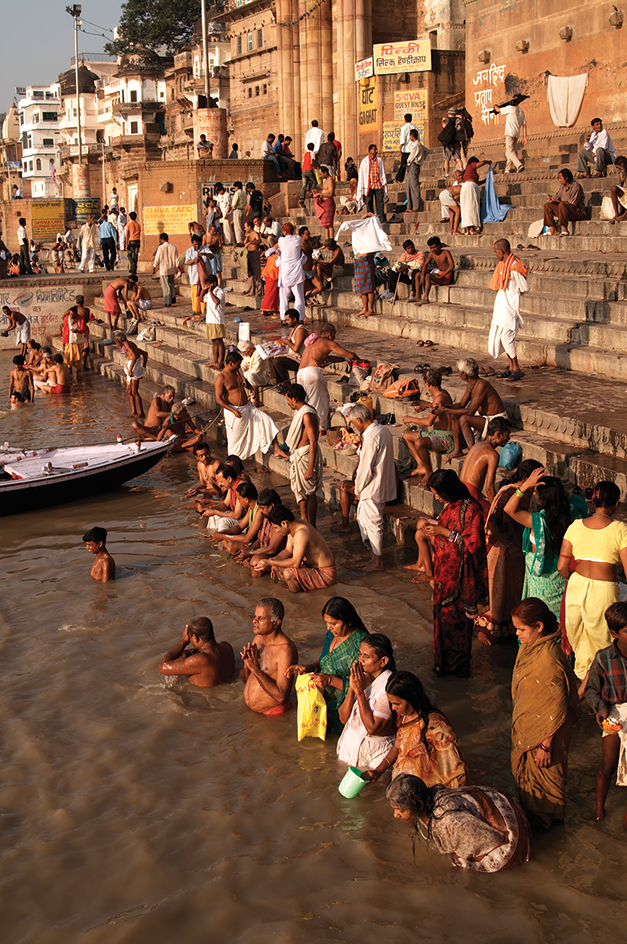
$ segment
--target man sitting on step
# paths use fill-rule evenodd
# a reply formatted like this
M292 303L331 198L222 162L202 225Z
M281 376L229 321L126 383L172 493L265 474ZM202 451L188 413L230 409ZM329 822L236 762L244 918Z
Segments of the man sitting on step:
M602 119L596 117L591 123L593 131L585 135L584 147L580 150L578 155L577 170L580 175L587 177L591 176L589 165L593 164L595 168L595 177L607 177L607 166L614 163L616 159L616 151L608 131L603 128Z
M474 430L481 431L481 439L486 439L489 421L497 417L507 418L507 414L500 395L488 381L479 378L479 368L475 359L468 357L458 362L457 367L461 379L468 384L459 402L449 406L438 404L434 406L434 412L440 414L447 413L459 418L460 429L468 449L474 444ZM462 455L461 449L457 448L445 459L446 463Z

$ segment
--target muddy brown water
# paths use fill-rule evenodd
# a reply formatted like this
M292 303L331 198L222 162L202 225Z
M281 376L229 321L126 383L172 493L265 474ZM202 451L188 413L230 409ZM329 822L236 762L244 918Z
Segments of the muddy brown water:
M492 877L453 870L447 859L417 843L414 861L407 827L392 819L381 782L349 801L336 791L343 772L332 741L296 740L294 715L272 719L252 715L244 706L240 681L204 693L160 677L155 666L192 616L207 615L238 652L249 638L256 599L273 592L267 580L255 582L205 542L192 516L175 508L193 472L188 458L172 457L126 487L94 499L0 521L0 663L1 760L0 815L0 926L5 944L168 944L181 941L250 944L412 944L544 942L624 942L627 839L621 828L627 792L611 787L606 821L595 826L590 819L600 738L588 718L577 727L573 741L566 826L537 838L530 864ZM333 592L350 597L370 629L386 632L394 641L399 666L418 672L436 703L449 715L464 748L473 781L512 790L509 768L510 679L514 648L476 649L471 680L437 680L431 675L430 597L396 569L369 578L357 577L351 565L363 554L356 536L331 541L340 559L340 583ZM128 404L122 392L102 378L88 375L71 401L37 400L35 407L0 414L0 440L20 445L110 441L128 430ZM305 660L318 656L324 633L320 611L330 592L298 596L274 589L286 601L286 625ZM115 584L100 586L91 581L81 534L95 524L107 526L119 573ZM408 561L410 552L389 547L389 563ZM327 532L332 516L324 510L320 528Z

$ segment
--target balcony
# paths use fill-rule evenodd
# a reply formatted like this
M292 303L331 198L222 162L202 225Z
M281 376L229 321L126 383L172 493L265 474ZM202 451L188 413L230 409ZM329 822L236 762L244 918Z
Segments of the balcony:
M185 69L191 71L192 67L192 55L191 51L183 51L185 52L178 53L174 55L174 69L176 70Z

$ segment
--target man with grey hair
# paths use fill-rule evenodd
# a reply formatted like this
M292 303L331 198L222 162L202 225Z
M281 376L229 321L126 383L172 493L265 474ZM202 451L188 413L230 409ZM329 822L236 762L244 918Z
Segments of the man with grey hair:
M459 402L452 405L439 404L434 405L433 412L439 414L448 414L459 419L460 428L468 449L474 444L474 430L481 430L481 439L486 439L489 421L497 417L508 418L501 396L488 381L479 377L479 368L477 362L469 357L458 361L457 368L461 379L468 384ZM446 463L462 455L461 449L457 448L445 458Z
M364 572L383 571L384 567L382 555L383 521L383 509L386 503L396 499L398 489L393 447L393 439L389 429L374 421L366 404L357 404L347 414L347 420L362 437L361 453L355 483L355 496L358 501L357 512L357 519L363 543L370 547L371 559L360 566Z
M288 676L287 668L298 663L298 652L295 644L282 630L284 611L283 603L278 598L262 598L257 604L253 621L254 637L252 642L244 646L241 655L243 666L239 677L245 682L244 699L249 709L267 716L275 716L284 714L291 709L290 694L293 682L292 675Z

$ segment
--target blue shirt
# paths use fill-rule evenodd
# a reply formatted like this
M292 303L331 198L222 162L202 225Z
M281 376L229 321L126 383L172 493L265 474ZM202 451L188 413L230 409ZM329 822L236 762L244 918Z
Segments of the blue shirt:
M99 229L99 239L101 243L103 239L112 238L116 241L118 236L117 229L107 220L100 224Z

